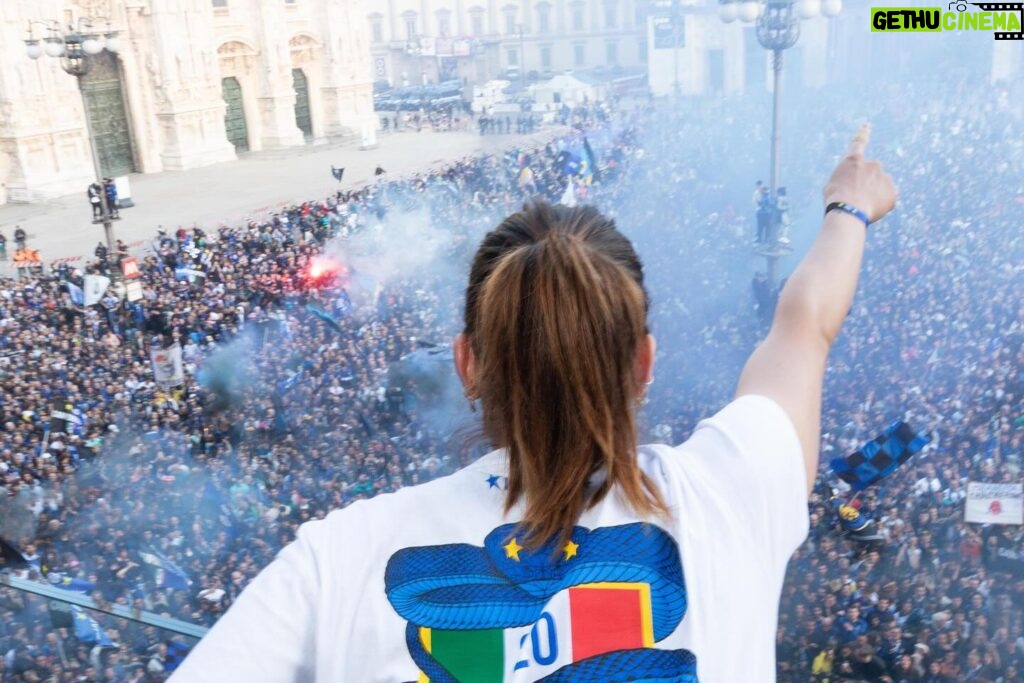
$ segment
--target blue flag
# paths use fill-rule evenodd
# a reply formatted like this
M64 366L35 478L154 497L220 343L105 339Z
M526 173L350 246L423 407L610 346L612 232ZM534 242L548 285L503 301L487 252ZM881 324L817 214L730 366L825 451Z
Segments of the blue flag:
M177 669L187 656L191 649L187 644L175 639L166 642L167 650L167 655L164 667L165 672L172 672Z
M876 483L893 472L931 441L930 436L918 434L906 422L898 421L892 424L880 435L846 458L834 458L829 462L833 472L856 491L861 491Z
M192 583L187 573L179 566L157 550L150 552L139 552L141 559L149 565L156 567L156 582L159 587L178 590L187 590Z
M291 390L295 386L296 386L303 376L304 368L301 368L294 373L283 382L281 386L281 391L284 392Z
M563 150L556 156L556 166L563 174L575 176L580 172L582 161L579 156L567 150Z
M339 316L343 318L348 318L352 313L353 308L351 300L346 290L343 287L336 302L336 306Z
M162 576L159 577L161 587L179 590L183 590L188 589L192 582L189 578L187 573L179 566L168 558L159 554L161 561Z
M104 647L114 647L114 643L109 637L101 628L96 620L90 616L80 607L76 605L72 605L71 610L73 618L75 636L79 641L89 644L97 644Z
M315 316L323 321L337 332L342 334L343 330L336 319L335 319L328 313L314 304L310 303L306 305L306 309Z
M87 580L74 577L67 576L59 572L50 572L46 578L53 586L67 590L87 594L95 589L95 584Z

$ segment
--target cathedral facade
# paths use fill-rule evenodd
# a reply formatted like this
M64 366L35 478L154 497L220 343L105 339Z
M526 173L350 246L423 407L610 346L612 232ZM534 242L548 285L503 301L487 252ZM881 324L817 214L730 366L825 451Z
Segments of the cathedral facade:
M330 140L372 138L375 123L365 2L373 0L3 0L0 7L0 201L33 202L84 190L95 175L87 123L92 126L99 169L104 176L191 169L237 158L238 153L321 143ZM65 73L60 60L44 54L33 60L27 55L25 39L35 39L44 47L46 38L73 32L101 35L116 31L115 48L88 57L89 71L81 78Z

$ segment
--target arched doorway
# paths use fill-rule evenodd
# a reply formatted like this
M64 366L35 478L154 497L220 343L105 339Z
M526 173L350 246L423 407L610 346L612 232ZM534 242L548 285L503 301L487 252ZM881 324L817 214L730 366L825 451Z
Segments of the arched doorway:
M126 109L122 85L120 66L115 55L105 51L91 57L91 70L83 77L81 82L86 105L86 114L93 130L94 140L102 174L106 177L115 177L125 175L136 170L130 125Z
M307 78L303 70L298 68L292 68L293 85L296 97L295 104L295 109L296 125L303 133L307 139L311 139L313 135L312 121L310 112L309 87Z
M228 141L232 144L237 152L245 152L249 150L248 133L243 102L241 86L237 78L233 77L222 78L222 96L226 104L225 117L225 127Z

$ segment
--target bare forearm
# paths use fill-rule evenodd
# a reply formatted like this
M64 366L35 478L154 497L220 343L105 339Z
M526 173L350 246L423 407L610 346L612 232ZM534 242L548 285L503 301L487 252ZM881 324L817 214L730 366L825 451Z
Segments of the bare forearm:
M826 216L819 235L790 278L781 294L776 316L776 322L784 317L803 326L812 326L829 346L835 341L852 303L860 271L866 234L865 225L855 217L839 211L833 211Z

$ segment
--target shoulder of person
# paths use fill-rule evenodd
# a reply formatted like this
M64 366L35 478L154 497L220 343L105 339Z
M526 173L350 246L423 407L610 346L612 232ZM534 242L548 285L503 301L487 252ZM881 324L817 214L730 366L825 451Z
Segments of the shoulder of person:
M356 502L342 509L332 512L312 530L315 538L324 541L333 540L343 535L365 538L367 543L381 546L400 545L413 538L449 535L467 526L467 519L489 511L500 514L504 500L504 477L487 469L487 464L479 461L452 474L421 484Z

